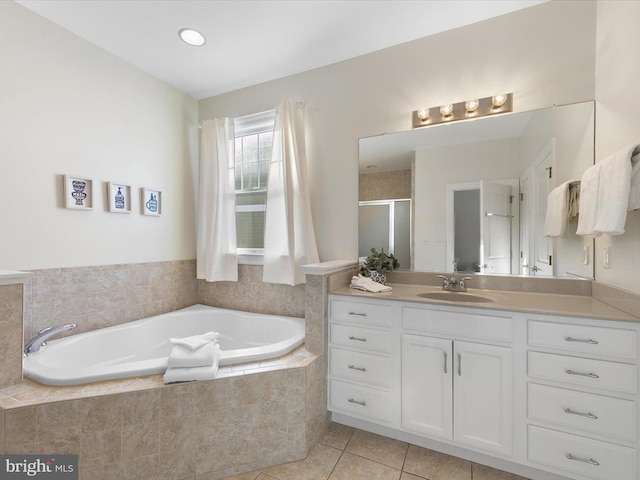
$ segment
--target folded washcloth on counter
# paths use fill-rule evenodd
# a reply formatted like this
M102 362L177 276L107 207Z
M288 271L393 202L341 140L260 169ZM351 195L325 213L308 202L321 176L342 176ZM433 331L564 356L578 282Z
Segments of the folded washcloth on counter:
M206 332L208 333L181 338L170 338L170 342L183 347L190 350L196 350L212 342L216 341L220 334L216 332Z
M189 368L168 368L164 375L164 383L166 384L178 382L213 380L216 376L219 364L217 359L213 365Z
M350 288L352 288L370 292L375 293L391 291L392 287L380 284L370 279L359 274L358 276L353 276L351 281Z
M185 368L207 366L211 366L214 362L215 358L220 356L220 345L213 341L195 350L187 348L180 344L175 344L172 348L168 360L168 367L174 367Z

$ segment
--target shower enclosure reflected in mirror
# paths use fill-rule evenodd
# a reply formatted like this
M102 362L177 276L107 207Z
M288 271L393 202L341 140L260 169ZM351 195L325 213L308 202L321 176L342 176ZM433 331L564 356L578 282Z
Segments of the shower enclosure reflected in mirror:
M409 243L409 254L403 253L399 268L422 271L578 277L593 278L593 240L575 235L577 221L570 222L566 238L547 238L543 233L547 196L552 189L566 181L580 179L582 174L594 161L594 102L575 104L440 125L391 134L361 139L359 145L360 165L359 256L366 256L372 247L390 249L394 254ZM400 227L387 207L377 220L372 220L371 206L398 205L394 200L403 200L405 206L410 205L410 222ZM385 228L375 229L376 222Z

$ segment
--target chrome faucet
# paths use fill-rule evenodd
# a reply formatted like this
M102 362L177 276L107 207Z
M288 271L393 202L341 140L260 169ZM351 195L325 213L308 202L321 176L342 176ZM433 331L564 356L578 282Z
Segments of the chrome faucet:
M41 347L46 345L46 340L51 337L59 333L77 328L76 324L65 325L56 327L47 327L39 331L37 335L26 343L23 350L24 356L27 356L33 353L40 351Z
M448 277L444 275L438 275L437 278L442 278L443 280L442 290L446 291L463 292L467 292L467 287L466 283L468 280L472 280L472 277L464 277L458 280L454 277Z

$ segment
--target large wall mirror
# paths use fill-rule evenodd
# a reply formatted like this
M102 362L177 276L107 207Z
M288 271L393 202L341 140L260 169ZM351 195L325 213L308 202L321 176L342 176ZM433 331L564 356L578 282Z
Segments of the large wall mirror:
M593 278L593 240L576 235L577 218L570 219L565 237L551 238L543 235L548 195L553 188L567 181L579 181L584 171L594 163L594 101L575 104L445 124L361 139L359 143L359 256L366 256L372 248L393 252L400 260L400 268L422 271Z

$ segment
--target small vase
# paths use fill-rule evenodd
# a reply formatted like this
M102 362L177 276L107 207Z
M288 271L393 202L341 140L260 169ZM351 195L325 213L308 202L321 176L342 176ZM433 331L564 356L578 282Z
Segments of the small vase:
M383 285L387 284L386 283L386 279L385 275L380 273L376 271L370 271L369 275L370 275L371 280L372 280Z

